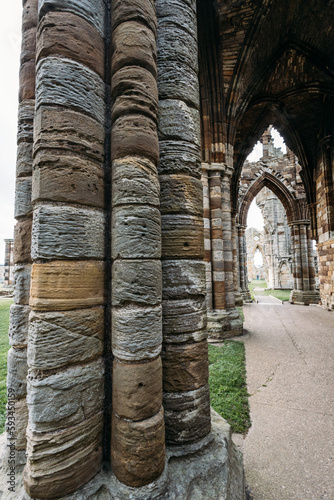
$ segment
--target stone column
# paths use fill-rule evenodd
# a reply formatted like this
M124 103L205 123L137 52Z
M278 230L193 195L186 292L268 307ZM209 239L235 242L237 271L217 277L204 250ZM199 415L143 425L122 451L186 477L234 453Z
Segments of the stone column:
M148 0L124 2L120 0L112 0L112 123L112 249L113 264L112 273L112 348L114 357L113 380L113 407L111 452L113 472L120 481L131 487L140 487L151 483L162 474L165 464L165 444L164 415L162 405L162 364L161 360L162 322L161 218L159 208L160 189L157 168L159 153L157 129L158 100L157 81L156 15L154 2Z
M218 164L212 163L208 168L210 171L210 190L211 224L212 266L213 294L213 309L208 312L208 333L211 339L219 339L242 334L242 320L238 311L235 306L235 296L233 242L231 207L231 178L233 170L226 164Z
M13 239L6 239L4 240L5 244L5 248L4 269L4 285L7 286L12 286L13 284L13 269L14 261L13 250L14 246L13 243Z
M35 95L35 60L36 52L37 0L28 0L23 3L22 32L21 61L19 80L19 102L17 148L15 210L15 216L17 220L14 232L14 302L10 310L9 342L11 346L8 355L7 386L8 390L7 420L6 425L8 440L8 444L15 443L16 473L25 464L26 432L28 420L28 413L26 396L27 392L27 355L29 304L30 278L31 268L31 239L32 217L31 188L32 184L33 140ZM8 463L4 458L3 463Z
M208 171L202 163L202 177L201 179L203 187L203 210L204 232L204 258L206 274L206 302L208 311L213 309L213 299L212 286L213 282L212 277L212 265L211 230L210 207L210 199L209 184Z
M203 190L201 182L199 101L196 1L175 0L170 4L164 0L157 0L158 34L158 72L160 161L159 169L161 188L163 283L163 378L166 437L166 442L181 453L187 453L187 446L200 447L210 438L210 414L206 328L205 278L203 218Z
M242 307L243 303L243 299L241 293L240 283L239 268L239 251L238 234L237 223L236 225L235 214L232 218L232 236L233 258L233 267L234 283L235 303L237 307Z
M310 223L308 220L302 220L300 221L294 221L290 224L294 258L293 273L294 271L294 290L292 290L290 297L290 302L294 304L303 305L315 304L319 303L319 294L315 289L314 266L313 251L311 238Z
M248 288L248 284L247 261L246 240L245 236L246 226L239 225L238 228L239 257L240 282L241 293L242 297L245 302L252 302L250 292Z
M104 352L105 252L106 218L104 197L106 108L104 75L105 53L105 10L103 1L81 2L57 0L40 0L38 12L35 126L34 135L32 257L33 261L31 279L30 303L31 307L28 346L28 390L27 397L29 416L27 435L27 461L24 480L26 491L34 498L49 499L69 495L91 479L102 467L104 390Z

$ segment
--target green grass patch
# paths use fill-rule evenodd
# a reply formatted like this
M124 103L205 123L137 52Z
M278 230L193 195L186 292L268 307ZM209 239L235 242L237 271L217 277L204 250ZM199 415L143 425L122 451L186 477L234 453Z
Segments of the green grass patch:
M233 432L242 433L246 433L251 424L250 419L247 388L246 383L245 352L244 342L235 341L225 341L223 346L219 347L213 345L209 345L209 378L211 405L215 411L221 415L231 426Z
M267 288L267 283L263 280L254 280L248 285L252 296L253 300L255 295L269 296L270 295L275 297L280 300L284 301L288 301L290 297L291 291L292 290L277 290L273 289L265 290L266 286ZM254 290L255 287L260 288L263 290Z
M9 320L9 312L10 306L13 301L9 299L0 299L0 433L4 432L5 428L5 417L7 398L6 384L7 370L7 355L9 348L8 334Z

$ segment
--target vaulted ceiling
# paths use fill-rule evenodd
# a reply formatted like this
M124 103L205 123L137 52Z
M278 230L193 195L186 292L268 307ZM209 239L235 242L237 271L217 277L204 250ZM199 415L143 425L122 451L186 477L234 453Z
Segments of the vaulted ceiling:
M303 169L302 174L309 200L313 198L313 170L316 164L320 141L333 131L334 101L334 0L198 0L200 71L200 81L202 101L202 126L203 158L207 161L224 161L224 143L234 144L235 186L239 177L244 160L267 126L272 123L280 132L289 147L298 157Z

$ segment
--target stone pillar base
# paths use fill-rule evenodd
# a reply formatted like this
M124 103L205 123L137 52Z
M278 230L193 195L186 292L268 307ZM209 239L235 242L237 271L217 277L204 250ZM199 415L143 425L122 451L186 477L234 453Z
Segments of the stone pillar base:
M235 303L236 307L242 307L243 305L243 298L240 290L239 290L235 292Z
M215 340L221 340L223 339L241 335L243 334L243 321L240 315L238 310L234 308L229 310L216 310L207 312L207 320L208 318L207 328L208 338Z
M246 290L241 292L243 299L243 301L247 303L251 303L252 301L251 294L249 290Z
M308 291L292 290L291 293L289 301L291 304L300 305L319 304L320 300L320 296L319 292L315 290L313 291Z
M166 466L163 474L155 482L140 488L130 488L119 482L111 471L103 470L99 473L87 484L75 493L62 498L62 500L126 500L130 498L134 500L167 500L191 498L193 500L210 500L214 499L227 500L245 500L245 486L242 455L232 442L231 430L226 421L211 409L212 432L206 446L199 451L198 448L189 446L185 447L184 453L180 455L180 446L175 449L166 447ZM7 479L3 465L0 471L0 488L3 492L2 500L32 500L24 491L22 484L22 471L17 471L15 493L8 491ZM2 439L1 443L3 448L4 444Z

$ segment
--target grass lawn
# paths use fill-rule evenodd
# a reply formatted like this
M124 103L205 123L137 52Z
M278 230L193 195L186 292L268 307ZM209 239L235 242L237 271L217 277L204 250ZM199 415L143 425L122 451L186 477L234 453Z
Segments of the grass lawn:
M265 290L266 286L267 288L267 283L263 280L253 280L248 286L252 296L253 300L255 295L259 295L266 296L271 295L283 301L288 301L290 297L291 291L291 290L275 290L269 289L271 290ZM263 288L263 290L259 291L257 290L253 291L255 287L259 288Z
M211 405L231 426L233 432L242 433L246 433L251 424L250 419L246 381L245 354L244 342L234 341L225 341L222 347L209 345L209 383L210 389Z
M4 432L5 426L5 414L7 398L6 387L7 365L7 353L9 349L8 335L9 317L9 310L12 300L0 298L0 433Z

